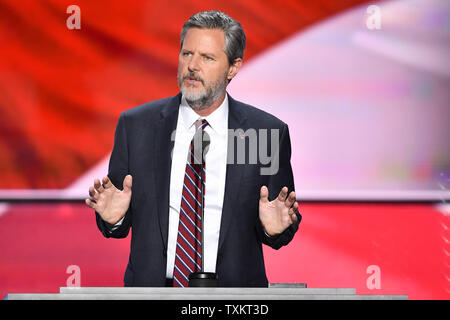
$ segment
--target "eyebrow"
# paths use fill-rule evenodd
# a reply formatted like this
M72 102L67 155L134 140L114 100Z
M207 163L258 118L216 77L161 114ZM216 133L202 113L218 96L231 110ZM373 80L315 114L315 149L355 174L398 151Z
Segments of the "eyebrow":
M216 57L218 56L212 53L208 53L204 52L205 53L200 53L201 56L209 56L214 58L218 58ZM186 49L182 49L182 52L185 53L193 53L193 51L191 50Z
M211 53L201 53L202 56L206 56L214 58L216 58L216 55Z

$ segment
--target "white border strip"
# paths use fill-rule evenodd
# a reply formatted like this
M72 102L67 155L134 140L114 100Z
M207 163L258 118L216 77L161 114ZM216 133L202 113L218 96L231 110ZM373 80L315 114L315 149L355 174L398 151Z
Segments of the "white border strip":
M344 200L351 200L386 201L450 201L450 190L406 190L402 191L398 190L325 190L318 191L303 190L296 190L297 199L300 201L305 200L321 201ZM11 200L15 199L20 200L83 200L89 197L86 190L70 190L72 191L52 189L53 190L0 190L0 200Z

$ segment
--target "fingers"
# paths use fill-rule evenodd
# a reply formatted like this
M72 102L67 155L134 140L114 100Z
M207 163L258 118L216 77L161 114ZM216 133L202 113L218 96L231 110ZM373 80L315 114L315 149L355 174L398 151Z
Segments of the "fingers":
M298 213L298 206L299 208L298 202L294 202L294 203L292 207L289 211L290 219L291 217L291 222L293 223L297 221L297 217L296 213Z
M286 207L291 208L294 203L296 200L296 196L294 191L292 191L287 198L285 202Z
M100 182L100 180L99 179L95 179L94 182L94 187L96 191L100 193L104 191L104 188Z
M284 202L286 198L288 190L288 189L285 185L281 190L278 196L278 200Z
M295 201L293 207L293 211L294 213L298 213L299 211L299 205L297 201Z
M130 192L132 187L132 177L131 175L127 175L124 179L123 184L123 191L126 192Z
M107 176L102 179L102 184L99 179L94 179L94 185L90 187L89 188L89 193L90 199L85 199L85 203L92 209L96 209L96 202L99 198L101 193L105 191L105 188L112 186L112 184Z
M89 193L90 197L96 201L97 199L98 201L99 194L105 191L105 189L110 187L112 184L107 176L102 179L102 184L99 179L94 179L94 186L89 188Z
M92 187L89 187L89 195L91 198L92 199L96 201L96 199L97 201L99 197L99 193L96 192L94 188L95 187L90 186Z
M293 191L287 196L288 189L285 185L281 190L279 194L277 199L282 202L284 202L284 203L287 208L291 208L296 202L296 195L294 191Z
M292 214L291 216L290 214L291 222L291 223L295 223L297 221L297 217L296 214Z
M104 176L106 177L103 177L102 182L104 188L107 189L113 186L113 185L108 176Z
M95 210L96 210L96 203L90 199L85 199L85 204L91 208Z
M264 203L269 201L268 196L269 196L269 192L267 187L266 186L262 186L260 190L260 201Z
M291 208L294 203L296 200L296 196L294 191L292 191L287 197L288 189L285 185L280 191L280 192L277 198L280 201L285 203L286 207ZM268 195L268 191L266 187L264 185L264 187L267 191L267 197Z

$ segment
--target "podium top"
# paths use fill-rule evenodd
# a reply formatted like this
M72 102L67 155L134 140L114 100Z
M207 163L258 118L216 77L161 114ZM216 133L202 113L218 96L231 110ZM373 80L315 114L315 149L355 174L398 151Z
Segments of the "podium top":
M188 287L184 288L158 287L60 287L60 293L65 294L142 294L176 295L214 295L218 294L241 295L284 295L319 294L355 294L355 288L319 288L285 287L255 288L246 287L242 288L226 288Z
M55 294L8 294L5 299L12 300L393 300L408 299L408 297L403 295L356 295L354 288L303 288L295 287L243 288L191 288L143 287L61 287L59 293Z

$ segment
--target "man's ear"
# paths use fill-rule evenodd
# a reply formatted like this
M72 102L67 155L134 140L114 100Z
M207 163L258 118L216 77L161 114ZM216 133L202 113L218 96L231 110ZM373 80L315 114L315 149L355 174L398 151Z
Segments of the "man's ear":
M230 82L231 80L238 72L242 65L243 60L241 59L243 58L236 58L233 63L233 64L230 65L227 77L227 78Z

